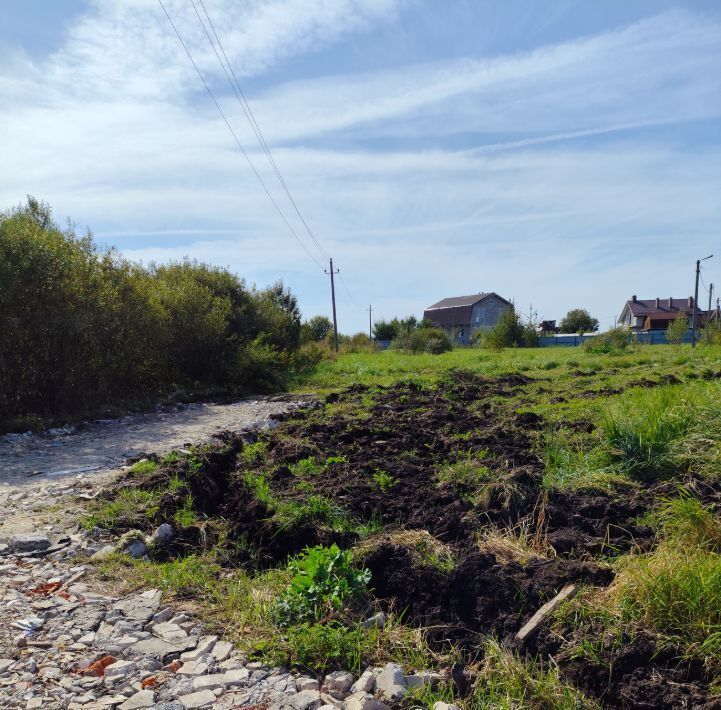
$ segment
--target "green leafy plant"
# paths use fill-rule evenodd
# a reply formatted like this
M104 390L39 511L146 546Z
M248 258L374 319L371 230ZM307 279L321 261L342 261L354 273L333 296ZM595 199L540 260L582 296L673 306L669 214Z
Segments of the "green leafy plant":
M386 471L378 469L374 472L371 477L376 486L383 492L386 492L392 489L398 483L398 479L394 477Z
M306 549L298 556L289 562L289 568L293 575L290 585L277 604L276 611L280 625L289 626L302 622L315 622L341 609L346 601L363 593L370 578L370 572L366 569L357 569L352 563L350 553L339 549L337 544L327 548L320 546Z
M318 463L315 457L308 457L298 461L290 466L290 469L293 475L303 478L306 477L319 475L323 470L323 466Z

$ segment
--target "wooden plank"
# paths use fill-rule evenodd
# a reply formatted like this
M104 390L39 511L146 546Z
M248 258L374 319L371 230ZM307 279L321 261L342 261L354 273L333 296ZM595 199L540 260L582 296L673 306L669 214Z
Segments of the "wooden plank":
M572 599L578 591L576 585L571 584L566 586L552 599L542 606L520 630L516 635L516 641L522 644L535 634L548 617L565 601Z

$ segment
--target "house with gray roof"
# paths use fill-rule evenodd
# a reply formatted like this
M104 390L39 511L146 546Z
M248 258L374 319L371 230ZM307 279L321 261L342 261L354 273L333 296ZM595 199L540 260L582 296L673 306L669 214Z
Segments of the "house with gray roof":
M502 313L513 308L512 303L493 292L446 298L424 309L424 320L428 321L435 327L441 328L451 337L462 343L468 343L477 331L492 328L497 322Z

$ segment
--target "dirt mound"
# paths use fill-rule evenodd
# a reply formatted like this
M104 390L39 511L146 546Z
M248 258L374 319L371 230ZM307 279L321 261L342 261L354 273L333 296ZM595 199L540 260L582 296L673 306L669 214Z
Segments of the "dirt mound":
M509 641L533 613L568 583L581 582L597 585L608 585L614 576L610 569L588 561L557 559L553 560L537 559L523 565L518 562L498 563L493 555L473 551L451 571L445 572L432 567L415 564L409 549L397 545L383 544L365 559L365 564L372 573L371 583L376 597L403 614L407 622L430 629L430 639L437 644L455 643L472 652L479 647L481 635L494 634Z

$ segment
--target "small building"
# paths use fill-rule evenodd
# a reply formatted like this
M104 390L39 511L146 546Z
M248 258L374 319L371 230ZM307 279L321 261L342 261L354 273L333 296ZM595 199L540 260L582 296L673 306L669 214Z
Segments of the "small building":
M462 343L468 343L477 331L491 328L496 325L502 313L513 308L512 303L493 292L446 298L426 308L424 312L424 320L428 321L435 327L441 328L452 338Z
M693 297L684 298L650 299L639 299L634 295L625 305L617 322L620 326L629 328L635 332L667 329L671 322L680 316L687 316L690 324L694 309ZM706 312L696 307L697 325L702 326L705 319Z
M537 328L539 332L544 335L549 334L555 334L559 332L559 329L556 324L556 320L543 320L538 324Z

